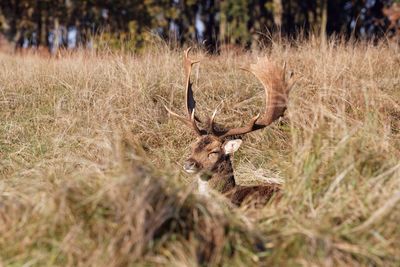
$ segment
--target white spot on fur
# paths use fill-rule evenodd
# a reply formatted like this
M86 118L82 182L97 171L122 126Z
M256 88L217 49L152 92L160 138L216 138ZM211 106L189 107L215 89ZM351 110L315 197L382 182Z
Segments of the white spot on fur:
M209 190L208 183L207 181L203 181L199 176L198 178L198 193L201 195L208 197L209 195Z

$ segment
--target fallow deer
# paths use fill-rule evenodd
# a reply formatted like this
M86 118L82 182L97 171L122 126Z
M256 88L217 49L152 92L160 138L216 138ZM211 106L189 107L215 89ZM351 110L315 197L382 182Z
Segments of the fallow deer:
M203 123L195 114L195 102L192 89L192 83L190 78L193 65L199 62L190 60L189 55L190 48L184 52L185 88L185 95L187 116L180 116L165 106L170 115L180 120L192 128L197 136L196 142L192 146L191 156L184 162L184 169L187 173L195 175L198 181L198 190L200 194L209 195L209 190L213 189L226 195L234 204L239 205L246 199L254 198L259 202L266 203L276 192L280 191L280 186L276 184L270 184L255 186L241 186L236 184L234 177L231 156L240 146L242 139L233 139L256 130L264 128L272 123L283 115L287 105L288 95L294 82L292 77L287 81L285 78L285 64L282 69L266 58L260 61L256 64L252 64L248 70L256 76L262 84L265 90L266 98L266 107L263 113L253 117L246 126L229 129L223 128L215 123L216 109L210 118L206 122L203 130L197 125Z

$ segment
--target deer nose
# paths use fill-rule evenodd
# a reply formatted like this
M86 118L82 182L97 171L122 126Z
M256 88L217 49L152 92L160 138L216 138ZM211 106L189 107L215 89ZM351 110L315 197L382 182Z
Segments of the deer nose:
M198 169L198 167L195 161L188 159L190 160L185 161L184 166L183 166L185 171L189 173L193 173L197 171Z

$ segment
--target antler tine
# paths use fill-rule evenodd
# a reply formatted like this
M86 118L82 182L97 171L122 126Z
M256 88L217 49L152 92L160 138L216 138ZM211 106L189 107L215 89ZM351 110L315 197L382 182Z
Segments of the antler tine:
M201 136L203 133L203 131L198 128L195 117L195 109L193 109L192 114L189 119L185 117L181 116L176 113L172 111L166 106L164 104L164 108L168 111L170 115L178 119L190 127L192 127L197 135Z
M192 126L191 122L187 118L180 115L179 115L171 110L165 105L164 106L164 107L170 115L178 119L184 123L189 126Z
M256 124L256 122L260 116L260 114L258 114L252 118L247 125L242 127L236 128L231 129L224 133L221 137L222 138L228 137L230 136L241 135L263 128L263 127Z
M286 62L281 69L273 63L267 58L264 59L250 66L250 69L242 69L252 73L263 85L265 92L265 98L266 104L264 112L252 118L248 124L244 127L234 128L227 131L220 136L222 138L229 137L227 136L241 135L266 127L283 115L286 108L288 96L292 83L291 81L287 82L285 78Z
M218 110L218 106L214 111L211 117L209 117L208 126L209 130L212 134L217 135L216 131L215 133L214 124L214 120Z

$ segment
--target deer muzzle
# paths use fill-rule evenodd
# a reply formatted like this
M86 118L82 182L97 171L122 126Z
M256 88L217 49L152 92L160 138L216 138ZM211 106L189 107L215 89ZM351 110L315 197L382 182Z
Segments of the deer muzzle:
M188 173L197 173L200 169L200 165L196 160L189 158L190 159L186 160L183 166L184 170Z

